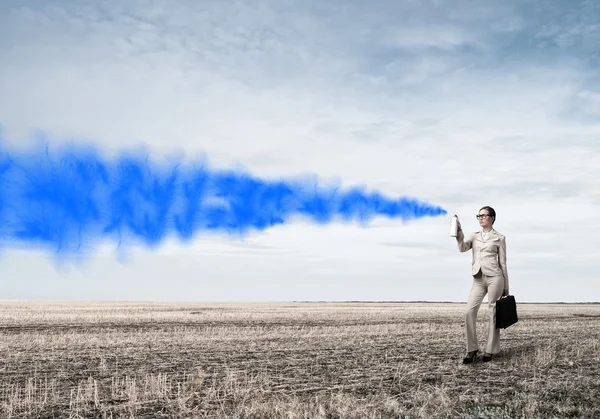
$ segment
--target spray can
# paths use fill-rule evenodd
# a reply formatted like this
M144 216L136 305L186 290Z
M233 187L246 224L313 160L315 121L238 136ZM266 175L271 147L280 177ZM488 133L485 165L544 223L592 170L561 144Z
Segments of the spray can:
M458 227L457 223L458 219L458 218L455 214L452 218L451 222L450 235L452 237L457 237Z

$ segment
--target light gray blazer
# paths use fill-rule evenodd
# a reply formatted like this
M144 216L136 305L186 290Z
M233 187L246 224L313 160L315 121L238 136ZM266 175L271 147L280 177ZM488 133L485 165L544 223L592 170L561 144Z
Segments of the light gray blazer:
M459 230L457 234L457 240L458 248L462 253L472 249L472 275L476 275L481 270L484 275L495 276L502 276L504 279L504 289L509 289L509 281L506 263L506 241L505 236L493 229L484 243L481 231L470 234L469 238L465 240L463 231Z

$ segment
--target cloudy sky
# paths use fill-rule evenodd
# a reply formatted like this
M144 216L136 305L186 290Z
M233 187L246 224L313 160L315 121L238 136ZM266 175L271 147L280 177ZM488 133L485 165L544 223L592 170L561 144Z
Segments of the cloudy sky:
M34 249L0 249L1 298L202 301L342 300L406 300L465 301L470 287L470 253L459 253L454 239L449 237L450 216L457 212L466 231L479 229L474 216L482 205L492 205L499 214L494 228L506 236L511 291L519 301L600 301L600 215L600 23L600 3L596 1L317 1L117 1L3 0L0 4L0 122L3 147L15 150L29 148L40 131L55 145L70 141L96 145L109 152L146 147L155 156L183 153L189 160L205 155L215 168L241 168L266 179L313 174L326 181L340 178L345 186L362 185L390 196L412 196L445 208L449 215L410 221L375 219L367 227L337 223L317 225L301 220L240 238L199 234L190 246L170 240L158 249L133 248L125 261L109 250L94 255L82 265L56 266L48 252Z

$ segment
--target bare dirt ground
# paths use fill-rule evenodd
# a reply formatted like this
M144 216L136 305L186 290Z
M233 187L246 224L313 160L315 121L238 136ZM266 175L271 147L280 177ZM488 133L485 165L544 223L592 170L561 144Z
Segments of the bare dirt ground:
M463 304L321 303L236 304L77 303L0 301L0 418L195 418L199 417L278 418L600 418L600 305L519 305L520 322L502 333L503 353L488 364L461 365L464 349ZM482 349L487 335L487 308L484 303L479 315L478 332Z

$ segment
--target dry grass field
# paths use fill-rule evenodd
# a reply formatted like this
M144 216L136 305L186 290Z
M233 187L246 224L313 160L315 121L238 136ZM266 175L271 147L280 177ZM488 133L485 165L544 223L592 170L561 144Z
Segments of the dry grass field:
M0 302L0 417L5 418L226 418L600 418L600 305L519 305L520 322L502 333L503 354L492 362L463 366L463 304L304 303L252 304L49 303L21 302ZM483 304L479 318L480 344L485 343L487 307Z

